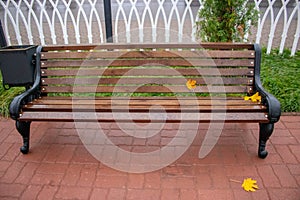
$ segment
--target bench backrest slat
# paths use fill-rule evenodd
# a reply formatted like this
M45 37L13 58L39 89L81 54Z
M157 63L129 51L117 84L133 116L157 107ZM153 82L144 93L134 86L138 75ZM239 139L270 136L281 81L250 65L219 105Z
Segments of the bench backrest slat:
M253 67L254 65L253 60L231 59L212 59L214 60L208 59L192 59L188 60L178 59L158 59L160 60L154 59L134 59L128 60L117 58L121 60L96 60L98 59L90 60L59 60L43 62L42 68L48 68L71 67L95 67L93 66L102 67L124 67L129 66L133 67L138 66L153 66L151 67L164 65L167 66L172 66L177 67L175 66L188 67L198 67L196 66L211 67L216 66L223 67L221 66L228 67L235 67L246 66Z
M138 76L141 78L146 78L144 76L159 76L163 77L168 78L168 76L181 76L179 75L188 76L196 76L200 77L207 76L252 76L253 69L245 68L225 68L221 69L207 68L178 68L174 69L166 68L125 68L119 69L107 68L109 69L101 68L93 68L85 69L87 68L76 69L62 68L60 69L46 70L42 70L42 73L46 76L72 76L76 77L85 76L92 76L96 77L103 76L124 76L121 78L125 78L128 76Z
M72 59L76 59L84 58L82 59L101 58L115 58L119 57L126 58L178 58L178 54L179 55L185 58L201 58L201 57L205 58L209 57L214 58L254 58L254 51L248 50L250 51L239 50L233 51L211 50L207 51L203 50L192 50L194 51L186 50L181 50L180 52L173 50L162 50L158 52L156 51L139 51L133 50L128 52L124 53L124 51L104 51L100 52L88 51L83 52L83 51L55 52L52 51L43 53L43 58L46 59L68 59L66 58Z
M174 91L178 93L186 93L187 91L186 87L184 86L149 86L145 85L140 87L134 86L74 86L59 86L61 87L49 86L47 88L47 92L50 93L130 93L133 91L139 93L173 93ZM249 89L249 87L239 86L226 86L222 87L218 86L210 86L209 88L205 86L201 86L203 87L197 87L194 91L194 92L205 93L246 93Z
M78 50L95 50L95 49L99 50L126 49L178 49L182 48L191 49L220 49L225 50L232 49L237 50L241 49L254 50L254 48L253 44L239 43L200 43L202 44L196 43L161 43L163 44L155 43L142 43L118 44L106 43L104 44L99 44L91 45L93 44L84 45L86 44L70 45L60 45L44 46L43 49L45 51L56 51L73 50L77 51Z
M44 82L43 83L48 85L59 84L71 85L75 84L100 85L112 84L116 84L121 80L118 78L101 78L101 79L94 77L96 78L90 77L92 78L82 78L76 77L78 78L43 78ZM141 78L122 78L125 80L122 80L128 84L142 84L151 82L159 84L176 85L183 85L187 82L185 78L178 78L174 77L170 78L154 77L145 77ZM244 85L249 84L247 85L252 85L251 81L252 79L253 78L244 79L246 78L236 77L225 77L221 79L217 79L214 77L208 77L204 78L195 78L192 80L196 80L197 83L203 85L208 84L212 85L215 84L223 84Z

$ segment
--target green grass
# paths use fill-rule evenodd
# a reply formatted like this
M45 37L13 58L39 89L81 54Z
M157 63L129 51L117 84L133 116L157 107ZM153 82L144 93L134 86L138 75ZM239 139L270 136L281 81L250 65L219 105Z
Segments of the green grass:
M278 54L278 50L273 50L269 55L263 54L261 70L261 77L264 88L276 97L277 97L281 104L282 112L300 112L300 51L296 52L296 55L292 57L290 55L290 51L286 50L282 54ZM265 49L262 51L265 52Z
M289 52L291 51L285 50L283 54L278 54L278 50L273 50L269 55L265 54L265 49L263 49L262 63L261 68L261 77L263 85L265 89L278 98L281 103L282 111L285 112L300 112L300 51L297 52L295 56L291 57ZM18 88L10 88L9 90L5 90L2 85L2 78L0 72L0 115L7 117L9 116L9 105L13 98L14 97L24 91L24 87Z
M9 90L5 90L3 86L3 82L2 77L0 72L0 116L8 117L9 115L9 105L13 98L24 91L25 90L24 87L18 87L10 88Z

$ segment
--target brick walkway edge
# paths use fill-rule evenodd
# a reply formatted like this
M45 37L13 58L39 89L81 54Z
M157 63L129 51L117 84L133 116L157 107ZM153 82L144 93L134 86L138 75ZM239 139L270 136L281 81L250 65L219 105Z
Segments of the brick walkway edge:
M243 200L268 200L300 200L300 116L282 116L281 120L275 126L275 130L267 146L270 155L264 160L257 158L258 124L226 124L217 144L209 155L203 159L198 159L198 152L209 124L201 124L198 134L193 143L185 153L175 162L168 166L153 172L138 174L121 172L107 167L90 155L80 140L73 123L32 123L31 152L27 155L23 155L18 151L21 144L21 138L15 129L13 120L0 118L0 199L98 199L144 199L168 199L172 200L181 199L185 200L200 199L228 200L232 199ZM124 136L115 124L105 124L105 129L112 140L125 148L149 148L149 146L162 145L164 140L176 129L176 125L165 126L162 134L143 140L134 140L128 136ZM259 189L255 192L247 192L242 189L241 184L231 180L241 181L249 177L256 179ZM88 123L86 128L92 130L97 127Z

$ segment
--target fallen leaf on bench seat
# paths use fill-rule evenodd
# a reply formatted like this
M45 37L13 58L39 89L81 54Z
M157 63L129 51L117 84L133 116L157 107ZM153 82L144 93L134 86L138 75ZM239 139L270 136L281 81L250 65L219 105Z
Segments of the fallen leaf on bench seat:
M191 90L196 88L196 80L189 79L186 83L187 88Z
M244 100L251 100L253 102L260 102L261 100L261 95L260 97L259 92L256 92L254 95L250 96L246 96L245 95Z

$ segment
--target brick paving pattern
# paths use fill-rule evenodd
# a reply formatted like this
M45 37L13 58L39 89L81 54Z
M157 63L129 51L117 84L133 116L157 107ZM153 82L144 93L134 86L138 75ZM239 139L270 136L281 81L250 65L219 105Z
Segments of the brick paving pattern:
M282 116L281 120L275 126L275 130L267 146L270 155L264 160L257 158L258 124L226 124L221 136L217 144L209 155L203 159L198 159L198 152L204 137L203 133L207 128L208 124L201 124L198 135L192 145L177 161L167 167L153 172L138 174L120 172L105 166L90 155L77 135L74 123L32 123L31 152L27 155L23 155L18 151L21 144L21 137L15 129L13 120L0 118L0 199L94 199L98 200L105 199L144 199L168 199L172 200L181 199L186 200L201 199L239 199L248 200L248 199L296 200L300 200L300 116ZM104 127L114 142L120 144L123 148L143 150L152 146L166 144L176 125L166 126L159 138L154 136L146 140L134 140L124 136L115 124L106 124ZM259 188L256 192L246 192L241 188L241 184L231 181L231 179L242 181L249 177L257 180ZM91 131L97 127L90 123L87 128Z

